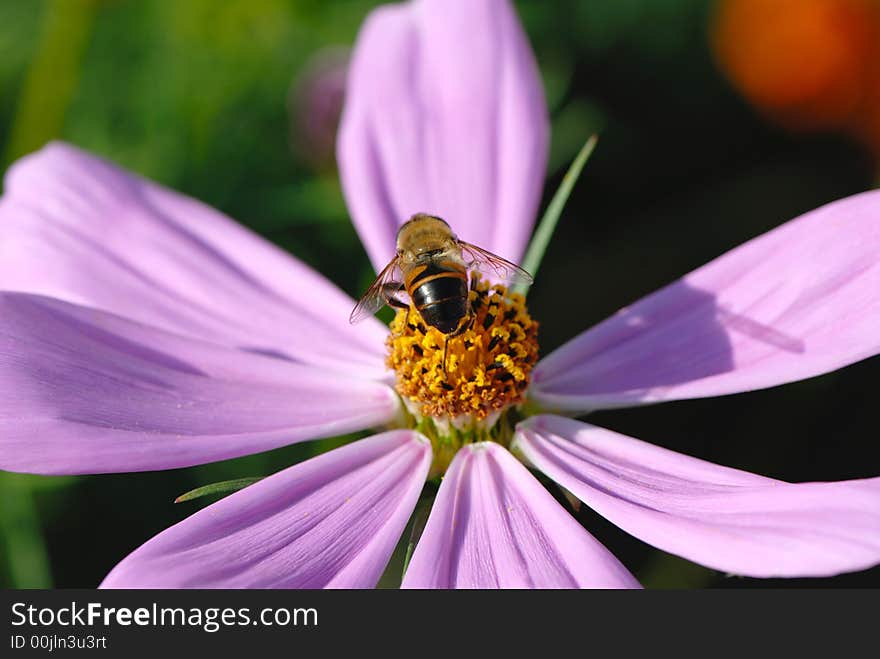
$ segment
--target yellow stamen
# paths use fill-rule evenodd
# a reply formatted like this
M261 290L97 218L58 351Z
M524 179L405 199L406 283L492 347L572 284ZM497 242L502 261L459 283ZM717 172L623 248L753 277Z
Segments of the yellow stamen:
M522 294L508 294L505 287L476 279L469 294L474 320L470 328L458 336L446 336L434 328L426 325L415 308L399 311L391 324L391 334L387 342L389 353L387 363L397 374L396 389L417 416L449 421L458 427L494 418L508 407L522 403L529 381L529 376L538 354L537 332L538 323L529 317ZM443 368L444 345L448 341L446 373Z

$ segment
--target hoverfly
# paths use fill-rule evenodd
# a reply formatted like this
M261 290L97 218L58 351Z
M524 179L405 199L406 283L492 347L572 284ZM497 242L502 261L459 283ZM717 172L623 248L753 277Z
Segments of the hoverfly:
M398 231L396 241L397 255L380 273L352 311L349 321L354 324L373 314L386 304L392 307L409 309L410 305L399 296L405 292L426 325L434 327L449 338L461 334L471 326L474 318L468 302L469 271L481 272L509 284L523 283L530 284L533 280L530 274L516 265L481 248L458 239L445 221L438 217L420 213L412 216ZM445 348L443 366L445 372Z

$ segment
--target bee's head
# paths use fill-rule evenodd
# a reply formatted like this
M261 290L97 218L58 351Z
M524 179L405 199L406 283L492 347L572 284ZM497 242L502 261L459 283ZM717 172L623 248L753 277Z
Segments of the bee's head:
M423 213L419 213L414 215L398 229L396 244L398 256L412 259L416 259L432 253L442 253L451 247L455 242L455 237L449 225L441 218Z

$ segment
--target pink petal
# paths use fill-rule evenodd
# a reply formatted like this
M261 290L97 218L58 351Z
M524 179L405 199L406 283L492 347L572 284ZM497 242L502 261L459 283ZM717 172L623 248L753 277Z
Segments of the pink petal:
M98 311L43 297L19 293L0 293L0 469L48 474L120 472L180 467L250 454L304 440L332 436L389 422L398 410L397 395L384 384L329 374L309 366L195 341Z
M397 227L415 213L427 212L447 219L459 237L515 261L521 257L533 225L545 173L549 128L543 90L533 55L515 13L507 0L419 0L411 3L380 7L369 16L359 34L352 61L338 144L338 158L344 191L352 217L377 271L393 257Z
M880 562L880 478L837 482L791 484L708 463L577 421L546 415L531 418L519 424L513 446L535 466L606 518L634 536L661 549L718 570L755 577L828 576L867 568Z
M257 352L276 354L346 373L382 378L385 328L374 319L352 328L347 319L355 302L320 275L220 213L196 201L135 176L69 145L54 143L20 161L7 173L4 196L0 202L0 279L3 289L43 294L111 312L184 335Z
M880 190L850 197L819 208L737 248L585 332L544 358L534 370L532 396L549 409L576 411L727 394L765 388L829 372L880 353Z
M417 502L431 462L431 450L427 440L413 431L393 431L361 440L299 464L233 494L187 518L148 541L117 565L101 584L101 588L370 588L376 585Z
M497 444L485 443L467 446L458 452L445 476L425 529L415 550L403 582L405 588L621 588L638 587L636 580L608 551L575 521L513 456Z

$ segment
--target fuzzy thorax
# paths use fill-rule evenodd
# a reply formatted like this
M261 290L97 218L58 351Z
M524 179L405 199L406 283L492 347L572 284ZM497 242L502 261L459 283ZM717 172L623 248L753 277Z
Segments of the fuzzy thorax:
M508 293L504 286L490 284L477 278L473 281L469 295L473 319L469 329L456 336L448 336L425 324L415 308L399 311L391 324L391 333L387 341L389 352L387 365L396 372L396 388L414 419L414 425L430 436L437 450L437 442L458 445L475 441L504 441L507 411L523 402L531 371L538 357L537 324L529 315L522 295ZM444 346L448 340L445 373L443 368ZM456 450L456 446L447 446L445 450Z

